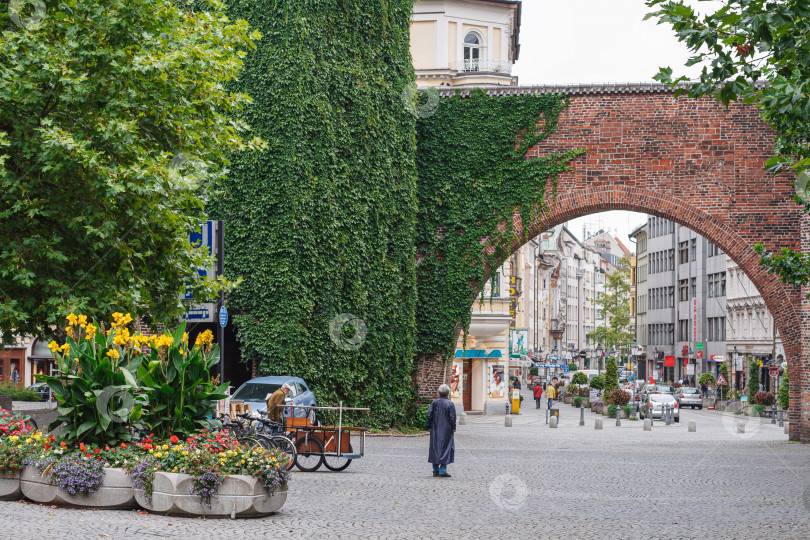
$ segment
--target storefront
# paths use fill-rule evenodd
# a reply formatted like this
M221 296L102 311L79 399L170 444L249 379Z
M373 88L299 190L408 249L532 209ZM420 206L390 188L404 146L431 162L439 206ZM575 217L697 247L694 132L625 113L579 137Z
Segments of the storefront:
M26 372L25 357L26 349L21 347L20 348L7 346L4 350L0 350L0 382L5 383L10 383L24 384L26 380Z
M450 378L451 398L456 404L457 409L467 412L487 414L503 414L508 387L507 368L502 351L497 349L488 352L484 350L463 350L456 350Z
M31 380L29 384L36 384L36 375L52 375L55 370L55 364L54 359L44 340L37 340L34 344L32 351L28 358L28 362L31 374Z

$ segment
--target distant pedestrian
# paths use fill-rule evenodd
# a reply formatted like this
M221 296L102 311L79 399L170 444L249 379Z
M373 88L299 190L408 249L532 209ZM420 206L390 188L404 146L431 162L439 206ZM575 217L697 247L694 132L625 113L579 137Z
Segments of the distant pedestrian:
M540 409L541 407L541 401L543 392L543 388L540 384L536 384L533 390L534 396L536 403L536 409Z
M445 383L438 388L439 398L431 403L426 416L430 431L429 454L428 460L433 466L433 477L448 477L452 476L447 472L447 465L454 462L454 434L456 427L456 415L455 406L449 398L450 388Z
M521 389L521 384L519 379L517 378L516 378L513 384L513 388L519 390Z
M548 385L546 389L546 393L548 400L548 408L550 411L553 407L553 403L556 396L556 390L554 385L552 381L552 383Z

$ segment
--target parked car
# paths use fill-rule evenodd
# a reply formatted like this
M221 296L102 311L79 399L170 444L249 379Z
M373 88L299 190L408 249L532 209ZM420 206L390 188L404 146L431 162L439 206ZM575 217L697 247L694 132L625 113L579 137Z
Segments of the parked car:
M682 387L676 392L675 397L681 407L685 406L689 406L693 409L696 407L701 410L703 406L701 389L690 387Z
M36 393L40 395L40 401L45 402L53 400L51 390L45 382L39 382L25 388Z
M639 412L640 419L650 418L653 419L658 418L663 419L663 407L665 404L674 406L673 416L675 422L679 422L679 406L673 395L660 393L649 393L645 398L640 407Z
M303 379L289 376L271 376L252 379L241 385L231 397L231 400L242 400L245 405L250 405L251 410L255 412L262 409L266 409L266 399L286 382L291 387L291 391L286 400L287 404L295 406L316 406L316 398ZM312 423L316 424L315 411L310 409L294 409L294 416L301 418L309 416ZM284 416L290 416L290 410L285 409Z

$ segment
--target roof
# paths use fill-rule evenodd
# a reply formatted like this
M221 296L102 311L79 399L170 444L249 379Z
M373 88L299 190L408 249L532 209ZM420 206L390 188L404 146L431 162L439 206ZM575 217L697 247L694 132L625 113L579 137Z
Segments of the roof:
M628 237L634 237L638 236L641 232L646 232L645 227L646 229L647 224L648 223L644 222L632 230L628 235Z
M283 384L284 382L293 381L304 382L302 378L290 376L265 376L251 379L247 382L253 383L272 384Z
M618 243L619 247L623 250L626 256L631 257L632 253L622 242L619 238L620 237L614 237L614 240Z
M633 83L597 83L554 85L517 86L498 86L480 87L489 95L504 96L508 95L547 94L585 95L600 94L628 94L651 93L674 93L676 89L687 89L694 83L688 82L682 82L674 87L656 82L637 82ZM452 97L458 91L462 97L468 97L473 89L440 89L438 94L442 97ZM758 86L765 87L764 83Z

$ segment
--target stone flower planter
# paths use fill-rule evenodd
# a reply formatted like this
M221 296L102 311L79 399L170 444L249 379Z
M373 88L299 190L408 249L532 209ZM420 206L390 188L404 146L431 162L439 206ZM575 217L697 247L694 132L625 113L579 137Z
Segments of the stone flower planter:
M137 508L132 482L129 477L122 469L112 468L105 469L105 476L102 484L94 493L87 495L72 495L63 489L48 483L34 467L29 466L24 469L20 477L20 487L23 495L34 502L64 506L118 509Z
M148 511L160 514L169 514L185 516L202 516L214 518L245 517L264 516L278 511L286 502L287 492L285 491L269 495L258 478L242 475L226 476L219 488L217 495L212 497L210 509L202 505L197 495L192 493L193 479L190 475L159 471L155 473L151 503L147 503L142 490L135 490L135 498L140 506Z
M20 486L20 474L18 473L0 473L0 500L16 500L21 498L22 494Z

